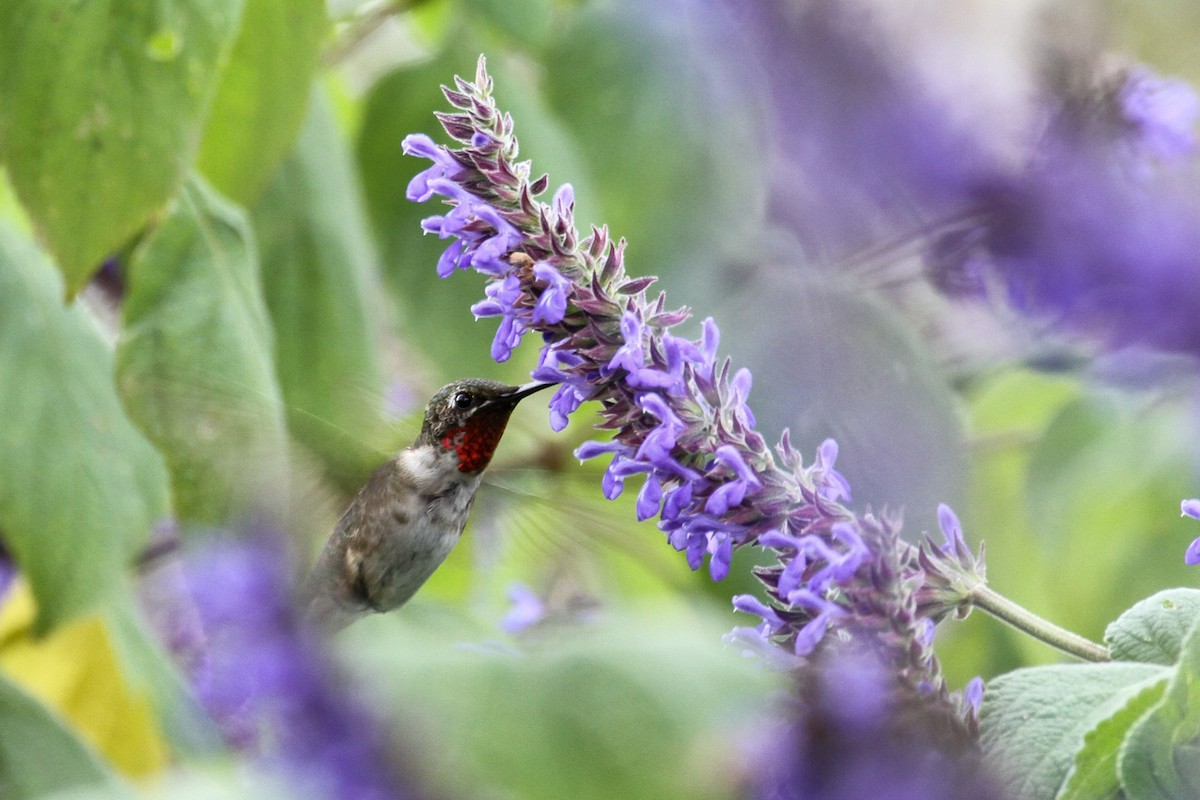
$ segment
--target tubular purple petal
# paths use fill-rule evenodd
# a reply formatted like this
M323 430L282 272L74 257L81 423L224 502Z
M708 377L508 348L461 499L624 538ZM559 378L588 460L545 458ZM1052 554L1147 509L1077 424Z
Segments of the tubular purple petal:
M1185 563L1189 566L1194 566L1200 563L1200 538L1196 538L1189 546L1185 554Z
M1186 499L1181 502L1181 515L1197 519L1200 519L1200 499Z

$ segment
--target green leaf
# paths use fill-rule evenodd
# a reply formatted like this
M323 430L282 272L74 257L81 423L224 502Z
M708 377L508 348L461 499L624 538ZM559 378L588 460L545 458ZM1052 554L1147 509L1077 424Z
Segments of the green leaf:
M112 381L113 354L81 307L62 307L62 285L48 259L6 225L0 224L0 404L4 417L0 430L0 532L31 584L39 608L37 626L39 634L106 599L123 574L128 558L143 542L152 523L167 512L167 477L159 456L125 416Z
M555 9L553 0L525 0L519 3L514 3L507 0L465 0L465 13L476 25L485 20L493 28L512 41L518 49L540 50L547 42L557 26L562 25L561 9ZM519 115L514 114L514 118L521 119Z
M1129 699L1120 710L1100 722L1084 735L1084 745L1076 754L1074 763L1057 800L1107 800L1121 797L1121 786L1118 771L1118 756L1121 745L1129 730L1145 712L1161 699L1168 679L1164 676Z
M128 290L124 305L124 329L117 353L118 386L131 416L163 454L170 470L177 517L187 521L217 523L264 501L263 490L280 486L286 478L286 439L279 388L275 379L269 319L260 289L255 244L244 212L198 180L186 184L173 208L135 254L128 273Z
M83 742L75 737L47 708L0 675L0 796L10 800L32 800L56 792L85 787L104 790L113 796L130 798L134 796Z
M724 287L713 281L695 280L696 264L749 263L758 255L755 248L768 238L761 233L767 182L761 120L765 100L754 83L732 81L740 56L731 45L733 20L715 7L681 23L679 9L666 4L621 0L587 4L555 29L557 35L542 61L544 103L556 114L587 161L596 194L602 204L601 221L629 241L626 264L632 269L659 275L670 288L673 302L705 309ZM552 174L555 184L578 177ZM581 225L591 221L585 209L577 218ZM535 161L534 175L550 168Z
M1089 730L1118 712L1135 696L1170 671L1150 664L1114 663L1059 665L1021 669L1003 675L988 683L981 711L980 730L983 753L1006 785L1007 795L1020 800L1049 800L1057 795Z
M147 696L157 714L162 732L169 738L176 755L211 755L224 748L224 742L212 718L199 704L176 665L164 651L161 636L151 629L140 608L150 608L157 590L173 594L179 591L177 562L168 562L140 575L138 596L143 602L138 605L133 597L124 598L107 609L105 625L121 664L123 675L130 685Z
M1140 719L1129 732L1121 748L1118 769L1122 784L1131 800L1193 800L1200 795L1200 619L1191 626L1184 641L1179 661L1160 702Z
M323 0L246 0L241 27L218 87L200 146L198 168L218 190L237 202L247 204L254 201L282 159L286 156L304 119L312 80L317 68L320 45L329 27Z
M317 91L295 152L287 159L252 212L264 264L262 282L276 337L276 366L287 409L288 424L296 438L317 453L346 488L355 488L382 459L388 431L381 415L383 390L378 347L380 277L376 271L377 257L367 224L353 167L325 96Z
M714 800L739 796L728 780L729 744L735 730L752 729L769 693L782 689L783 677L714 644L729 626L729 612L701 603L685 607L661 603L653 615L610 605L592 623L543 628L520 640L497 639L496 619L472 619L447 605L424 602L419 594L404 614L375 616L348 628L336 643L344 661L374 707L405 716L417 715L423 733L440 746L423 762L440 794L449 797L511 797L526 800L607 800L611 798L680 798Z
M1179 660L1184 638L1200 616L1200 590L1183 588L1162 591L1137 603L1108 627L1105 634L1105 640L1114 660L1143 662L1171 666Z
M217 79L219 63L236 33L242 0L164 0L142 3L63 0L11 0L0 5L0 149L14 187L64 273L67 292L73 295L105 258L131 238L174 193L186 174Z

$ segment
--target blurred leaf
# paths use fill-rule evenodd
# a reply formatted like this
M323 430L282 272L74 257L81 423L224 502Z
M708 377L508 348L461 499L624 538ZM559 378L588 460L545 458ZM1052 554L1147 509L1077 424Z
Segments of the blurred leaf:
M1133 661L1171 666L1179 660L1184 639L1200 616L1200 590L1180 588L1163 591L1137 603L1107 628L1105 635L1105 641L1114 660Z
M112 379L112 355L93 324L80 307L62 308L62 284L49 261L29 243L0 223L0 405L5 417L0 429L0 532L32 587L39 609L36 633L42 634L69 618L107 599L123 573L129 557L143 542L153 521L167 513L167 476L158 455L124 415Z
M1056 800L1116 800L1123 797L1118 772L1118 758L1120 747L1132 725L1163 696L1166 685L1165 677L1130 698L1120 710L1100 722L1084 735L1084 747L1077 752L1073 766Z
M439 746L427 751L429 764L447 796L598 799L603 798L731 798L740 794L741 763L734 744L761 721L769 693L782 685L782 676L768 673L720 645L727 615L710 616L684 602L665 601L647 609L602 609L596 622L540 631L517 644L447 608L421 603L419 598L401 613L364 620L345 632L339 643L347 664L375 707L389 710Z
M199 169L218 190L238 203L252 204L291 146L303 121L318 61L319 47L329 27L323 0L245 0L242 24L220 81L203 135L197 160Z
M139 612L134 607L134 598L127 597L108 607L105 623L112 646L120 661L122 672L132 689L148 697L157 715L157 721L162 731L169 739L173 756L201 754L209 755L225 747L213 719L200 706L175 665L163 650L163 644L155 632L148 630ZM143 588L155 575L142 571L138 588ZM180 591L178 584L171 584L169 591Z
M27 238L33 238L34 234L32 224L16 196L6 173L0 169L0 218L10 225L21 235Z
M0 129L0 149L15 189L64 273L67 293L73 295L105 258L133 236L176 190L188 169L203 119L217 82L218 67L237 29L242 0L162 0L152 3L81 3L70 0L14 0L0 4Z
M748 244L763 241L759 229L765 204L765 168L761 98L732 77L731 61L740 58L737 24L720 8L676 2L652 3L621 0L607 3L589 3L556 29L557 36L541 63L546 103L572 134L576 149L585 156L603 211L603 219L617 235L629 239L628 266L637 273L663 276L675 302L701 306L709 294L703 281L690 281L698 267L745 260ZM535 164L535 174L547 168Z
M1032 448L1025 479L1028 519L1035 532L1033 543L1046 559L1045 582L1069 594L1071 603L1056 604L1056 622L1090 636L1132 603L1168 585L1180 585L1189 579L1182 555L1187 540L1177 533L1188 525L1178 517L1179 498L1190 496L1196 439L1200 435L1192 397L1091 389L1062 409ZM1061 570L1069 564L1072 577L1069 587L1061 580Z
M285 161L252 213L260 244L263 289L275 330L276 366L293 434L321 457L345 489L355 489L381 460L387 432L381 415L383 391L378 340L380 311L377 262L349 155L335 125L327 100L317 91L295 152Z
M1163 679L1169 672L1168 668L1132 663L1060 665L1019 669L989 681L984 697L980 720L980 743L985 758L990 762L1004 784L1008 796L1018 800L1050 800L1056 796L1089 730L1117 713L1150 684Z
M1200 795L1200 620L1196 620L1185 639L1178 663L1166 687L1164 696L1154 708L1140 718L1129 732L1121 749L1118 769L1122 784L1131 800L1193 800Z
M109 763L131 777L147 776L162 770L167 765L167 752L146 695L134 690L125 679L106 628L99 617L89 617L61 627L47 637L35 639L31 631L35 613L32 597L24 583L19 584L10 592L0 612L0 669L27 691L62 715L79 735L105 757Z
M117 353L117 381L130 415L160 449L170 469L177 517L189 521L217 523L266 500L261 491L286 479L286 439L279 388L275 378L269 319L259 284L257 253L245 213L196 179L186 184L170 212L136 253L128 271L128 291L124 304L124 329Z
M556 28L560 28L566 9L552 0L526 0L514 3L510 0L463 0L467 13L477 25L483 19L519 48L536 50L545 45ZM498 48L487 48L493 52ZM518 119L522 118L518 115L514 115Z
M114 796L132 798L133 794L100 761L95 754L76 738L43 705L0 674L0 795L9 800L34 800L55 792L82 787L90 787L111 792Z

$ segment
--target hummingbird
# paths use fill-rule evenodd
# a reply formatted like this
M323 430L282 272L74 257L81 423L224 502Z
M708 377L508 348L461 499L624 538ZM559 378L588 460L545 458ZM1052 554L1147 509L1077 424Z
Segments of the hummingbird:
M310 619L326 631L336 631L367 613L392 611L408 601L444 561L461 536L483 474L501 438L511 414L521 399L555 384L536 382L514 387L479 377L452 382L438 390L427 404L421 431L414 443L377 468L346 509L324 547L307 582L304 593Z

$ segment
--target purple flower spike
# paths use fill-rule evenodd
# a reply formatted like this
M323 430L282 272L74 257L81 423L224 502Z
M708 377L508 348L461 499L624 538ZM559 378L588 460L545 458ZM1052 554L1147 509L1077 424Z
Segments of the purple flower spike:
M560 431L585 400L596 400L602 428L613 431L613 441L585 443L575 451L580 460L612 454L600 484L605 498L619 497L629 476L644 476L634 509L639 520L656 517L669 545L684 554L692 570L706 564L714 580L726 577L736 549L752 544L773 549L779 563L757 569L767 598L736 597L734 606L763 620L761 625L732 635L742 645L770 642L781 663L796 666L795 654L813 654L828 645L830 628L873 640L890 655L905 685L928 688L932 701L953 707L928 638L931 622L921 613L917 598L927 582L916 549L900 540L897 520L850 511L850 485L836 469L837 444L827 440L807 467L784 433L775 457L758 432L749 400L752 374L718 359L719 328L712 319L703 320L698 340L679 336L673 329L689 317L686 309L669 309L665 295L648 296L652 278L628 276L624 264L624 243L600 226L584 237L574 226L574 191L565 184L548 203L538 199L549 183L546 178L531 179L529 163L512 161L519 149L510 117L496 107L482 59L474 83L458 78L447 96L457 112L442 117L456 147L431 152L423 139L409 149L434 161L422 193L442 196L450 209L424 223L425 229L456 240L439 266L439 275L469 267L486 277L485 299L472 308L477 317L496 317L499 323L492 351L497 360L508 359L526 331L540 334L542 347L534 378L561 383L550 401L551 427Z
M168 632L168 644L183 657L199 701L213 717L229 744L255 757L295 788L297 796L370 799L424 796L395 769L392 748L365 704L345 690L314 633L306 628L294 604L283 537L257 530L244 539L215 538L150 575L156 621ZM178 630L190 632L181 639Z

